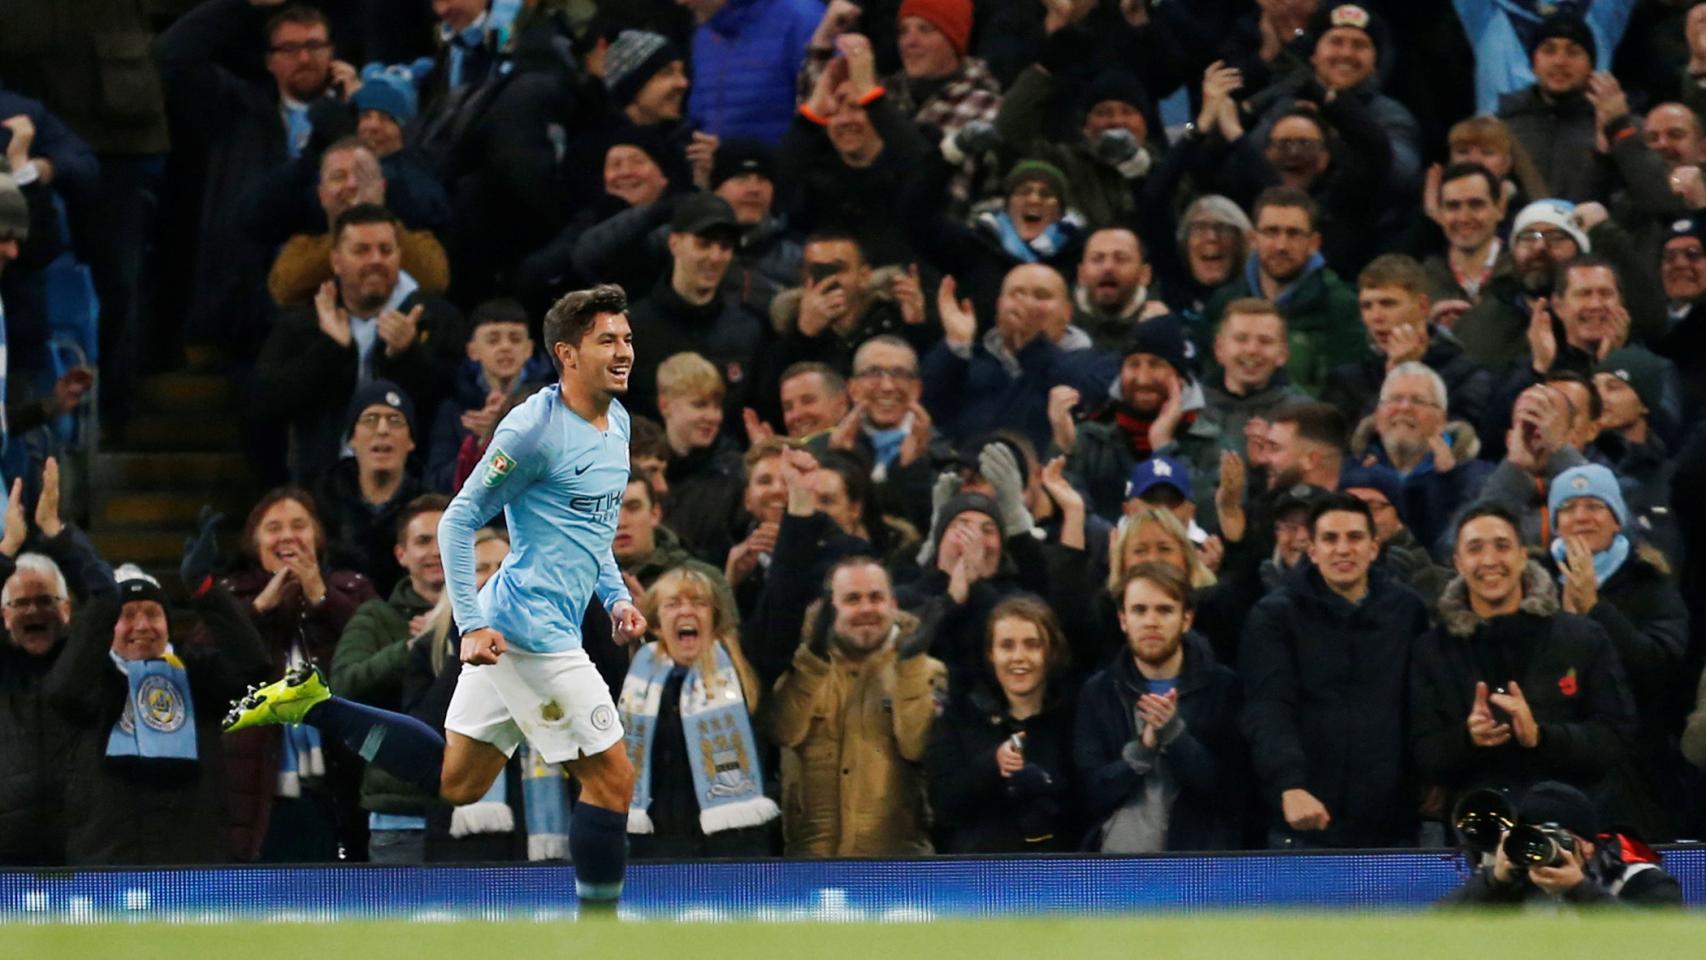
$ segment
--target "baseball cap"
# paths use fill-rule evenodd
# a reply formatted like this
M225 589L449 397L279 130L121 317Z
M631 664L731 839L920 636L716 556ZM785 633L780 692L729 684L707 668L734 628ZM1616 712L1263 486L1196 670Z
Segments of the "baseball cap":
M738 235L740 228L732 208L726 201L712 193L702 191L685 196L677 202L670 224L671 232L703 236L720 231Z
M1135 465L1126 484L1126 499L1142 498L1146 492L1157 486L1172 486L1187 500L1192 499L1192 483L1188 469L1176 459L1165 456L1154 456Z

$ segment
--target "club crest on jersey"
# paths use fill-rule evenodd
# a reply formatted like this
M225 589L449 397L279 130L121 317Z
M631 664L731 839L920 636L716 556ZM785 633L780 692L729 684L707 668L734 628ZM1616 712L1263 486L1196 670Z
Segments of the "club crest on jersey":
M483 486L490 488L500 485L514 469L516 460L500 449L494 449L493 455L486 468L482 481Z

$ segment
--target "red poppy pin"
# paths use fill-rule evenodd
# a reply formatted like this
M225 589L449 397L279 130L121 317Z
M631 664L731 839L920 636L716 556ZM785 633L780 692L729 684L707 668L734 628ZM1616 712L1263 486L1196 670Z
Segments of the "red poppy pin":
M1576 695L1578 691L1578 686L1576 670L1572 667L1567 672L1558 682L1558 686L1562 694L1567 697L1572 697Z

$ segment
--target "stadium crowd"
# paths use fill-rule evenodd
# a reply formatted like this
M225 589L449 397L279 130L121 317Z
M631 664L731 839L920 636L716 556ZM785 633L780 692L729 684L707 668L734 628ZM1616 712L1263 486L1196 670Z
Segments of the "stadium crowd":
M1078 850L1122 852L1445 845L1457 800L1481 786L1552 799L1602 859L1645 856L1645 843L1706 835L1706 710L1698 706L1706 599L1706 430L1706 3L1246 0L324 0L204 0L172 15L90 0L6 5L0 16L0 253L10 445L84 401L87 375L51 366L52 263L68 251L91 266L100 296L101 424L121 437L140 373L174 363L179 343L215 343L242 401L242 448L264 494L242 524L239 557L219 557L217 516L203 515L179 571L190 609L171 609L159 579L100 555L59 509L58 461L13 457L0 556L0 864L411 861L561 858L572 784L525 747L480 802L452 808L295 726L221 735L220 716L246 686L312 661L339 695L441 723L460 667L436 534L504 413L555 379L539 323L565 291L618 282L631 300L633 445L614 553L653 630L644 645L618 646L599 604L586 612L584 641L618 702L639 782L628 823L635 856L868 856ZM505 533L491 528L477 544L483 575L503 563Z

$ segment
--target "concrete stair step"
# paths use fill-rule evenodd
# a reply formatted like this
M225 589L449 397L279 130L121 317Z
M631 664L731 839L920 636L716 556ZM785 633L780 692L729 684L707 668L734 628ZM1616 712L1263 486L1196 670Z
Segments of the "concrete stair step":
M120 493L97 494L95 514L99 529L142 528L157 528L189 530L193 528L202 504L209 504L226 516L226 530L240 522L250 506L249 499L238 491L222 492L207 497L193 492L175 493L160 492Z
M198 373L173 373L149 378L140 386L140 399L144 410L203 416L224 416L234 409L232 388L229 379L218 374Z
M224 453L102 453L95 457L92 466L92 481L97 490L124 492L163 490L215 490L238 489L248 493L252 485L245 463L239 455Z
M200 416L170 414L141 414L131 420L124 431L124 444L127 449L138 451L211 452L229 452L238 449L241 434L235 421L210 413Z

